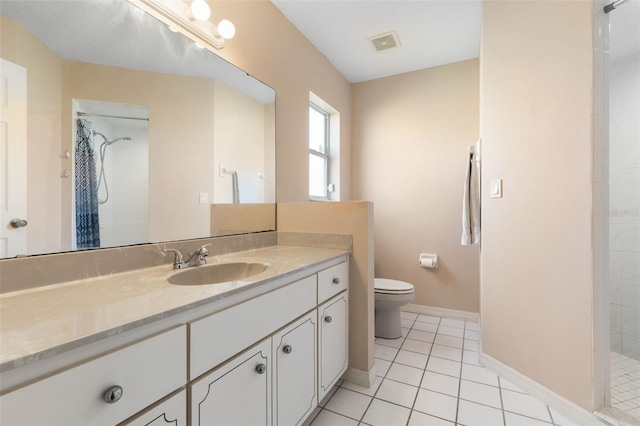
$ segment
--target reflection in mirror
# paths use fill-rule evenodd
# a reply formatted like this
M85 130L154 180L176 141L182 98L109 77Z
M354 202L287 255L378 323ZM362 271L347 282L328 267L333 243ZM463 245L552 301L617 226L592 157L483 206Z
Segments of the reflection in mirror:
M73 176L74 197L72 218L76 222L72 227L76 233L74 249L108 247L145 243L149 241L149 208L148 203L149 177L149 113L146 107L87 100L73 100L73 109L77 118L75 122L75 144L72 155L75 172Z
M90 1L2 0L0 29L2 38L2 94L10 107L2 109L2 140L8 154L0 157L0 211L0 257L215 236L275 229L275 91L210 52L199 48L190 40L123 0ZM82 174L81 152L76 149L83 129L93 155L95 175ZM87 177L91 191L82 191L77 182ZM28 226L11 227L12 219L25 219ZM88 201L80 199L95 191ZM84 222L94 214L96 221Z

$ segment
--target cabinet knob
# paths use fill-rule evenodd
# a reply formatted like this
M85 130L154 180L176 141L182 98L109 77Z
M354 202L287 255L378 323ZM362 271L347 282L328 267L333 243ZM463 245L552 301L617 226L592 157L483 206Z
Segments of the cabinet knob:
M103 400L107 403L111 404L116 402L119 401L123 394L123 389L121 386L116 385L109 387L103 394Z
M264 364L260 364L256 366L255 370L258 374L262 374L266 372L266 365Z
M283 352L287 354L290 354L292 351L292 346L290 345L285 345L283 348Z
M330 316L326 316L324 319L325 322L327 323L331 323L332 321L332 317Z
M340 284L340 279L336 277L337 278L333 278L332 282L334 282L332 283L336 285Z

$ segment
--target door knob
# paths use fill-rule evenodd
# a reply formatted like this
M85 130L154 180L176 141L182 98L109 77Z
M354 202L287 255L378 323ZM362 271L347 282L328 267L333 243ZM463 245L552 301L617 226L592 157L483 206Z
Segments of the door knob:
M292 346L290 345L285 345L283 348L283 352L287 354L290 354L292 351Z
M10 221L10 226L14 228L17 228L26 227L28 224L27 220L23 219L15 218Z

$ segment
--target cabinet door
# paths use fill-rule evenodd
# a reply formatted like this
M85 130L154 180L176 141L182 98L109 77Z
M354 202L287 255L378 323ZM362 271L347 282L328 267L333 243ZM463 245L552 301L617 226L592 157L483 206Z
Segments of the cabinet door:
M318 308L319 350L319 384L318 401L321 401L331 388L346 370L348 366L348 292L344 292L329 301Z
M191 425L271 425L271 340L267 339L234 358L227 363L200 379L190 386L191 396Z
M316 344L317 340L316 329L316 315L314 311L295 322L282 331L274 335L272 343L274 368L273 385L274 410L273 417L273 425L301 425L317 404L317 390L316 373L317 357Z
M119 426L187 426L186 390L184 389L169 397L143 413L136 416L120 424Z

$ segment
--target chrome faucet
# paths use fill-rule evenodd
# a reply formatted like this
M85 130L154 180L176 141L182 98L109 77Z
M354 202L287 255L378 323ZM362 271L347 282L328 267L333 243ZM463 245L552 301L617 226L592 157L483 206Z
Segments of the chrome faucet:
M189 253L189 256L186 261L180 251L176 249L163 249L162 251L166 253L170 252L175 254L173 266L173 269L182 269L186 268L190 266L198 266L206 264L206 257L210 254L206 248L212 244L205 244L192 253Z

